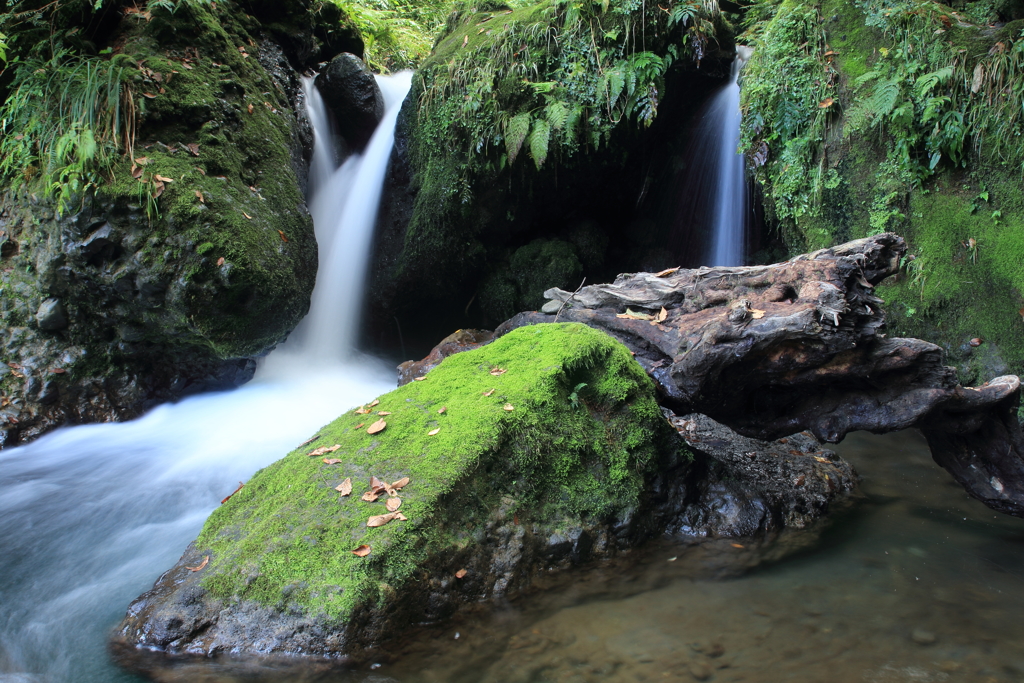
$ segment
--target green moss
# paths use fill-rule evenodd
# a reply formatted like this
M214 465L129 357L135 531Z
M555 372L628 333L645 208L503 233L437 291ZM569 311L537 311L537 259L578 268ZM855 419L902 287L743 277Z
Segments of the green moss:
M196 544L212 557L203 585L224 600L253 600L267 605L296 604L311 612L342 618L358 606L387 599L381 586L399 587L429 556L436 560L474 543L472 534L501 507L537 521L609 520L638 504L647 478L656 469L657 445L666 428L654 396L652 383L626 349L604 333L576 324L523 327L484 347L449 357L422 381L411 383L381 397L373 411L386 411L387 430L371 437L363 426L379 418L375 415L345 414L321 430L317 439L256 474L239 493L210 516ZM380 528L366 528L367 517L385 513L382 502L370 504L360 500L372 475L389 482L408 476L412 481L401 493L406 522L394 521ZM329 456L343 460L333 466L306 454L315 447L333 444L342 446ZM340 497L333 488L349 476L355 484L351 497ZM371 545L372 555L361 559L349 552L361 544ZM573 407L568 395L582 382L579 407ZM490 372L497 367L507 371L497 376Z
M519 308L527 310L538 310L544 302L543 292L552 287L574 290L579 282L582 267L571 244L560 240L537 239L515 251L510 260L510 269L519 291Z

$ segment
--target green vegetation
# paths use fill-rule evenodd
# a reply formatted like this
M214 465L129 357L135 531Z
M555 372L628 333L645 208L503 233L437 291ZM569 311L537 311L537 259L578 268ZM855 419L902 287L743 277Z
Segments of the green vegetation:
M1024 167L1024 21L992 27L991 3L973 3L962 13L930 0L795 1L757 3L746 37L755 44L755 54L744 75L744 146L764 187L766 208L793 252L813 249L888 229L907 238L909 251L900 276L880 289L887 301L893 333L927 338L943 345L967 382L983 381L1000 372L1024 372L1024 338L1020 310L1024 301L1024 203L1019 196ZM985 341L975 350L966 343L977 336Z
M470 553L487 522L537 524L550 531L607 522L641 506L647 478L659 469L666 426L654 397L653 384L624 346L605 334L578 324L550 324L521 328L484 347L449 357L426 377L383 396L372 411L386 411L387 429L371 437L364 428L379 417L348 412L318 432L318 438L253 476L243 489L210 516L196 544L212 557L202 584L218 598L302 607L310 613L343 618L362 606L380 605L416 571L453 573ZM362 502L371 475L389 483L409 476L400 511L410 519L367 529L367 517L386 513L382 502ZM343 462L331 465L306 454L316 447L339 444L341 448L327 456ZM352 496L343 498L333 489L348 477L354 482ZM364 543L372 547L370 557L358 558L350 552Z
M336 5L358 26L365 43L365 61L374 71L385 72L417 67L430 53L436 35L443 26L453 4L453 0L419 0L415 2L408 0L330 0Z

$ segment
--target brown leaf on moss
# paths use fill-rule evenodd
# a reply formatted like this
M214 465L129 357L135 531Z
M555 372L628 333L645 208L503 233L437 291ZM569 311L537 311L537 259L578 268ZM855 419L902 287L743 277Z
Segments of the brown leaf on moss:
M389 512L393 512L397 511L400 507L402 503L401 499L397 497L389 497L385 503L386 507Z
M203 169L199 167L194 167L195 170L205 177L207 172Z
M371 546L363 544L365 545L361 545L351 552L358 557L365 557L371 553Z
M155 181L153 184L154 188L153 195L151 195L155 198L159 198L163 193L165 188L165 184L159 181Z
M140 179L143 173L143 169L140 167L133 164L131 174L134 179Z
M348 496L351 494L353 487L351 478L347 478L334 489L338 492L343 496Z
M375 502L380 496L379 494L371 490L363 493L361 499L366 502Z
M490 374L494 376L499 376L507 372L507 370L499 367L495 367L490 370Z
M367 428L367 434L373 435L381 432L385 429L387 425L384 419L380 419L372 424Z
M157 95L152 93L147 92L143 92L142 95L148 99L154 99L158 96Z
M372 490L376 492L383 490L387 487L382 481L375 476L371 476L371 480L370 485Z
M217 262L217 266L223 266L225 261L224 257L220 257Z
M338 464L342 462L342 460L341 459L333 458L325 458L324 457L323 462L328 465Z
M408 518L405 516L400 512L396 512L392 514L394 514L396 519L400 521L408 521Z
M834 98L830 97L827 97L819 103L818 107L822 109L826 109L830 107L834 104Z
M336 444L332 446L323 446L315 449L307 454L310 457L319 456L339 450L341 448L340 444Z
M317 434L298 445L298 449L308 445L314 441L320 438L321 434Z
M164 176L157 173L154 177L159 181L166 183L174 182L174 179L169 177Z
M247 110L250 115L253 114L254 110L254 106L250 103L247 107Z
M431 436L437 435L440 431L439 427L428 432L428 435Z
M483 396L488 397L490 397L495 391L494 387L491 389L484 392L483 391Z
M203 193L199 190L195 190L194 193L201 203L205 203L205 199Z
M400 490L406 486L410 483L410 477L404 477L396 481L391 484L391 487L397 490Z
M461 579L465 577L468 573L468 571L464 568L459 570L455 573L455 577L459 579Z
M361 407L355 410L355 414L359 414L361 415L365 414L369 414L371 411L365 407L361 406Z
M968 344L972 347L978 347L983 343L983 339L979 337L975 337L977 338L972 338Z
M439 414L444 414L446 411L447 410L445 406L443 406L436 412Z
M189 571L193 572L197 572L201 570L206 567L209 561L210 557L209 555L205 555L203 560L198 566L194 567L186 567Z
M514 410L514 406L510 403L506 403L503 407L504 410L510 412Z
M185 146L193 156L199 156L199 145L196 143L190 143Z
M278 232L281 238L285 243L289 242L289 240L286 236L282 230L278 230Z
M366 424L361 422L354 427L354 429L360 429Z
M369 405L370 408L372 408L376 406L380 403L379 399L374 399Z
M242 211L242 215L247 219L252 221L252 217L248 214L246 212Z
M392 512L384 515L371 516L366 523L367 527L379 527L388 523L397 517L397 513Z
M424 381L426 378L423 376L419 376L421 377L416 377L415 376L414 381Z
M386 416L391 414L391 412L387 411L379 411L376 413L380 416Z

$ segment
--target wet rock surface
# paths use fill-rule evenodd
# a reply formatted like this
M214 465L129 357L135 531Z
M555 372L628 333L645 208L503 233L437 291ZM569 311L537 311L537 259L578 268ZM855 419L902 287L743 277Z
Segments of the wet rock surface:
M316 78L316 84L328 109L333 113L338 130L348 143L358 150L363 150L384 114L384 103L383 96L372 73L362 59L351 53L342 53L331 60Z
M398 367L398 386L402 386L418 377L421 377L441 363L444 358L453 354L474 349L492 340L493 332L481 330L458 330L444 339L424 358L419 361L408 361L401 363Z

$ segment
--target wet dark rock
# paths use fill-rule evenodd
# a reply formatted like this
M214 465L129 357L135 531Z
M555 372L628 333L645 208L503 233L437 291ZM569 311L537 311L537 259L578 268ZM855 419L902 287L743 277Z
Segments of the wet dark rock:
M354 54L342 53L334 58L317 76L316 84L328 109L333 113L338 130L348 143L359 150L364 148L384 114L384 100L373 74L362 60Z
M53 298L47 298L40 305L35 315L36 323L40 330L51 331L57 331L66 328L68 324L67 312L59 299Z

